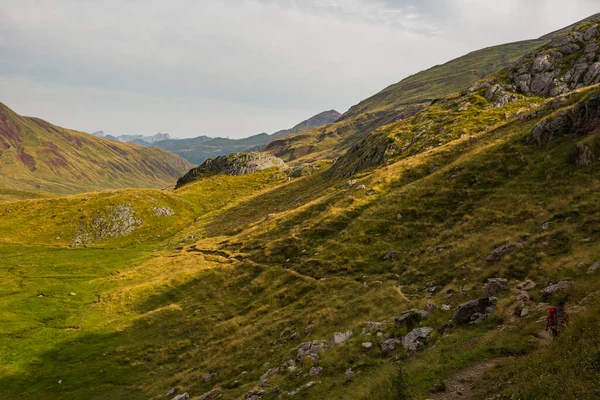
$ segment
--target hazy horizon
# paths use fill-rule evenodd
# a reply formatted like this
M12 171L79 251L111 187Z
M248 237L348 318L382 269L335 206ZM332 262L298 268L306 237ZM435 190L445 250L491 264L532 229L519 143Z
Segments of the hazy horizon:
M206 136L239 138L288 128L322 111L335 109L342 113L355 104L407 76L485 47L538 37L576 22L599 11L593 0L546 0L494 2L490 0L385 0L275 1L271 0L187 1L144 1L88 3L60 0L38 3L31 0L3 0L7 12L0 15L0 48L3 54L0 70L1 101L20 114L40 117L58 125L91 133L101 130L110 135L168 133L175 138Z

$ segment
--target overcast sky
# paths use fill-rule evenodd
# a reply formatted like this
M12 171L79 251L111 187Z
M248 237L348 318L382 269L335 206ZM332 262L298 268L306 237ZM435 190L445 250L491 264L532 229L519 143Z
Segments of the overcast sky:
M0 0L0 100L21 114L41 117L61 126L91 132L101 129L111 134L167 132L176 137L190 137L202 135L240 137L287 128L321 111L332 109L344 112L352 105L409 75L483 47L537 37L575 22L600 11L600 0L188 0L104 0L100 1L48 0Z

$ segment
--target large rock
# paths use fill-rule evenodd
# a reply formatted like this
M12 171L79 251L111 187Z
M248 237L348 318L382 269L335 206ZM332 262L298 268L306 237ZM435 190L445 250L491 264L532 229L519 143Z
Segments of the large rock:
M458 325L476 324L480 322L491 312L492 312L495 306L495 302L493 298L484 297L464 303L459 306L452 320Z
M545 146L555 139L561 136L566 136L572 139L582 137L594 132L600 124L600 95L595 95L571 108L561 111L556 115L549 116L538 123L527 138L527 142L541 147Z
M428 327L420 327L422 328L417 328L408 333L407 335L402 338L402 345L406 350L408 355L411 355L415 353L425 345L423 340L427 339L433 330L432 328Z
M597 261L589 268L587 272L588 274L592 274L597 270L600 268L600 261Z
M188 393L184 393L179 395L178 395L171 399L174 400L190 400Z
M235 175L244 175L275 167L286 168L284 161L278 158L264 153L255 152L253 153L237 153L206 160L199 166L191 170L177 181L176 189L201 177L219 174Z
M562 281L556 284L552 285L551 285L545 288L541 291L541 295L545 297L547 297L552 295L559 291L562 291L567 289L572 286L573 282L571 281Z
M501 292L506 289L507 281L506 279L498 278L490 278L487 283L486 288L482 297L493 297L497 295Z

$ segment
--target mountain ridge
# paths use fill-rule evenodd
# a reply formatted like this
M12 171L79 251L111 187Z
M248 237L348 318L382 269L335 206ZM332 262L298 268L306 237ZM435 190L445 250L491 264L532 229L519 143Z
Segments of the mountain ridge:
M60 193L72 193L95 190L102 188L146 187L164 187L174 183L179 176L190 168L191 164L179 157L160 149L145 148L129 143L119 143L106 139L98 138L88 134L59 127L38 118L20 116L0 102L0 173L0 186L7 189L22 189Z

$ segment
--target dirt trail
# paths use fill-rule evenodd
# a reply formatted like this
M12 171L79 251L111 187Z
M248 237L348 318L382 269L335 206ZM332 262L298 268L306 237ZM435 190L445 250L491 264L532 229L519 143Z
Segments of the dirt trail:
M432 400L455 400L459 399L464 400L474 399L473 388L474 384L480 379L487 370L494 367L508 358L497 358L473 364L457 373L445 381L447 391L430 396Z

